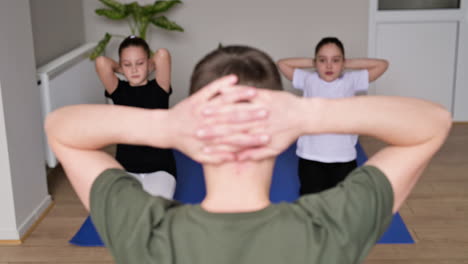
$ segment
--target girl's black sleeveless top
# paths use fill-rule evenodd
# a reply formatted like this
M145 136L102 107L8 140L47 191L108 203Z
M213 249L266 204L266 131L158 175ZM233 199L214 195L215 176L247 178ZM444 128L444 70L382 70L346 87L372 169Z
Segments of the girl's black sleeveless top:
M117 161L121 163L125 170L134 173L149 173L157 171L165 171L176 177L176 167L174 155L171 149L164 149L142 146L118 144L116 156ZM156 80L148 81L146 85L140 86L132 86L126 81L119 80L117 89L110 95L106 90L105 95L113 100L114 104L119 105L130 106L151 109L168 109L169 105L169 97L172 92L172 87L168 93L157 84Z

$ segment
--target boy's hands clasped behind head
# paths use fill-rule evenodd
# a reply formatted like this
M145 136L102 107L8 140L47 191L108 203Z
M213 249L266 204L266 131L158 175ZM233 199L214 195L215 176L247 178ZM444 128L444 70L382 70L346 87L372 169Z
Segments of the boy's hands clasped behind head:
M301 99L289 93L262 89L254 89L242 86L226 85L228 82L214 81L219 85L210 92L204 89L199 92L212 96L218 92L219 96L208 101L201 108L201 113L203 117L203 126L197 130L196 136L204 142L203 150L205 155L217 160L221 159L230 161L259 160L276 156L292 144L301 134L305 124L301 121L306 109L315 106L305 105Z
M251 148L247 148L237 154L238 159L242 161L250 159L253 160L259 160L278 156L296 140L305 130L306 126L311 125L311 118L307 117L307 113L315 113L316 105L305 102L305 100L290 93L282 91L274 91L263 89L258 89L257 96L251 99L252 104L268 109L270 118L264 121L264 126L258 129L252 130L251 133L261 133L269 135L271 138L267 143L257 147Z
M197 161L204 163L218 163L237 160L237 154L248 148L256 147L266 144L270 137L260 128L265 126L268 113L264 104L240 103L249 101L256 97L258 93L257 89L248 86L236 85L237 78L231 75L219 79L209 84L204 88L189 98L176 105L167 112L167 120L177 120L177 122L168 122L167 147L177 148Z

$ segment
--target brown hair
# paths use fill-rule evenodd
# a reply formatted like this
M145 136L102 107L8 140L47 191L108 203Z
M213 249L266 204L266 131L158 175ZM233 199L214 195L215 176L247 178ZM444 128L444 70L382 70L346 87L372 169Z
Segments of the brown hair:
M315 55L316 57L320 50L324 45L331 44L335 44L340 50L343 56L343 58L345 57L345 53L343 44L342 43L338 38L334 37L326 37L322 39L321 39L319 43L316 45L315 50Z
M254 86L260 88L265 88L275 90L283 90L280 76L275 64L271 58L264 52L248 46L233 45L219 48L211 52L199 61L195 67L191 77L190 95L194 93L214 80L226 75L233 74L237 75L239 84Z
M140 47L144 50L147 55L148 58L150 58L150 49L146 41L143 39L139 37L132 35L124 39L119 46L118 53L120 58L122 51L126 48L131 46Z

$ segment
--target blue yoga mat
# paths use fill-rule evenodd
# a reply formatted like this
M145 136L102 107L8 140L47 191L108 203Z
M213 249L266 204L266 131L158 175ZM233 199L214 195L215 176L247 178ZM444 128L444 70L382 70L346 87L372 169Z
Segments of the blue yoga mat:
M396 213L393 217L392 221L390 225L386 231L377 243L380 244L414 244L414 241L411 236L399 213ZM362 166L367 160L367 156L362 147L359 143L356 145L357 155L357 162L358 166Z
M278 157L274 170L270 192L270 200L275 203L283 201L293 202L299 197L299 178L297 174L298 159L295 153L296 146L294 144ZM184 203L200 203L205 196L205 184L201 165L186 156L178 151L174 151L177 165L178 180L174 198ZM395 214L389 227L378 243L383 244L412 244L414 242L399 213ZM75 235L69 242L72 244L80 246L104 246L89 216ZM357 163L360 166L368 159L360 144L356 144L358 154Z

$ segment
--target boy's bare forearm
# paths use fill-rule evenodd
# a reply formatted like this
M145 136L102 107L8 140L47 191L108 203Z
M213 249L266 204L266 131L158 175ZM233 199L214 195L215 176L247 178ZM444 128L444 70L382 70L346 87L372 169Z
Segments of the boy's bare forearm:
M205 142L194 138L195 130L203 124L204 118L199 114L202 108L207 106L211 97L219 93L221 88L233 86L237 80L232 76L227 76L208 85L197 93L168 110L157 109L153 110L114 105L76 105L64 107L53 112L47 117L45 127L49 144L60 161L66 173L80 198L86 207L89 208L89 194L92 185L97 176L107 169L123 167L112 157L100 149L103 147L115 143L137 145L144 145L163 148L177 148L191 157L195 160L214 163L219 163L232 158L233 153L223 153L205 154L200 150L205 146ZM255 96L255 90L248 87L237 87L237 89L227 89L234 98L233 102L247 100ZM238 109L244 117L252 111L244 104L242 109ZM220 122L222 126L230 122L225 116ZM252 137L251 144L255 146L259 144L255 137ZM250 129L249 127L239 128L237 133L242 133L244 129ZM259 117L252 120L264 119L266 117ZM251 127L255 126L256 122L252 122Z
M164 110L149 110L115 105L111 106L107 105L76 105L63 108L54 112L47 118L46 125L46 129L50 140L56 141L65 146L76 149L91 150L96 150L108 145L116 143L121 143L139 145L158 145L162 148L165 141L163 137L164 133L159 133L156 135L149 135L151 125L164 123L163 119L165 114ZM162 126L159 131L164 130ZM160 138L156 137L160 134Z
M111 168L123 168L120 164L112 157L100 149L110 144L119 143L142 145L157 145L165 140L157 137L164 134L149 133L154 130L148 127L155 123L165 123L164 112L120 106L110 105L73 105L56 110L47 117L45 127L49 143L64 169L81 201L89 209L91 187L96 178L105 170Z
M368 159L366 165L376 166L385 174L391 185L394 196L393 213L397 212L415 185L417 181L433 156L444 142L451 126L451 117L449 112L442 107L433 103L413 98L393 97L367 97L367 96L333 100L317 99L318 110L315 114L319 117L317 122L310 125L307 129L309 133L349 133L369 135L377 138L389 144Z
M313 113L308 113L303 116L314 116L320 120L313 122L304 122L309 125L307 133L347 133L360 134L372 136L382 140L392 145L404 146L420 144L432 139L435 135L441 131L447 130L450 125L450 113L442 107L430 102L413 98L376 96L368 96L364 97L358 97L338 99L329 99L303 98L307 105L318 105L313 108L309 107L306 111L320 111Z
M374 96L355 97L338 99L329 99L314 97L298 97L285 92L259 91L259 96L252 101L268 107L271 117L268 125L265 129L272 137L272 142L259 151L244 151L241 156L245 159L249 158L260 159L277 154L301 135L334 133L341 134L357 134L373 136L393 146L400 146L402 150L410 147L419 146L431 141L436 142L438 137L443 138L449 129L451 122L450 113L440 106L433 103L413 98ZM434 144L433 152L437 151L437 144Z

